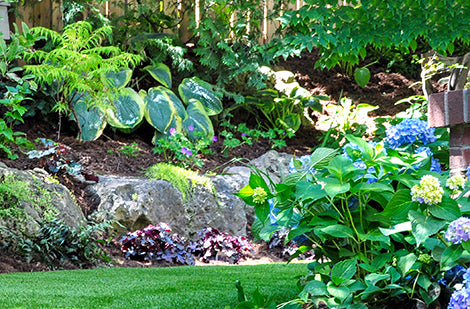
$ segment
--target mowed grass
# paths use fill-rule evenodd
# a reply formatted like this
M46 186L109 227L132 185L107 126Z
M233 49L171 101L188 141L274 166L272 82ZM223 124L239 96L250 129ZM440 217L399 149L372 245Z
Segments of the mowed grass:
M223 308L228 305L232 308L237 304L237 291L234 284L236 280L240 280L247 296L251 299L252 292L257 288L265 295L271 295L279 303L295 298L298 294L295 277L307 273L307 265L302 263L292 263L290 264L273 264L233 266L207 266L202 267L188 266L161 268L109 268L86 270L60 271L37 273L13 273L0 275L0 308L7 308L163 308L177 308L200 309Z

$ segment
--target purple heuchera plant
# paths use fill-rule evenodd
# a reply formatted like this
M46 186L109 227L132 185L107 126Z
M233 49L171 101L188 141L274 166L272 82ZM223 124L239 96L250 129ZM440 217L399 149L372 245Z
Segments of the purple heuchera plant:
M232 264L238 263L240 259L245 257L248 252L254 252L249 242L245 237L235 237L211 227L207 227L198 233L200 239L190 244L189 247L194 255L198 257L202 261L207 263L210 260L220 260L228 262Z
M177 234L171 234L171 230L167 223L160 223L156 226L150 225L143 229L130 232L120 240L121 244L121 250L125 255L125 257L135 260L148 261L164 261L183 264L194 265L195 262L194 257L190 252L188 252L184 243L185 239Z

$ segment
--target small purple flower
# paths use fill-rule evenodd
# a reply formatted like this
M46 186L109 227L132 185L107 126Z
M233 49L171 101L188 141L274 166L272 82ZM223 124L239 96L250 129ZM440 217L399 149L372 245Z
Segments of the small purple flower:
M445 235L445 238L449 241L455 244L458 244L462 242L462 241L466 241L470 239L470 219L466 217L460 217L450 223Z
M191 150L187 149L186 147L182 147L181 150L182 153L189 157L189 156L193 156L191 155L193 154Z
M176 134L177 132L175 128L170 128L169 133L172 135Z
M218 140L217 136L213 136L212 139L213 142L217 142Z
M190 125L189 127L188 125L188 131L192 132L194 129L194 127Z
M247 137L247 134L246 133L242 133L241 136L243 137Z

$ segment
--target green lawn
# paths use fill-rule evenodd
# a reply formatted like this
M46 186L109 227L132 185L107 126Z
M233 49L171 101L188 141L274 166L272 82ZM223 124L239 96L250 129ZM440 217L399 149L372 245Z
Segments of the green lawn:
M233 308L237 303L237 292L234 285L236 280L240 280L246 293L251 299L251 293L258 287L263 294L273 295L277 302L288 301L298 295L295 276L307 273L306 264L266 264L264 265L230 266L217 266L197 267L193 266L158 268L114 268L36 273L14 273L0 275L0 292L1 308L163 308L207 309L220 308L229 305Z

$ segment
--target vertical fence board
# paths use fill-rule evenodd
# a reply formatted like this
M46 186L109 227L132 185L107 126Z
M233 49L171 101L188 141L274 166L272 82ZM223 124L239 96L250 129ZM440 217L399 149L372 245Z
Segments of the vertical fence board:
M43 0L37 3L33 6L27 5L30 0L26 0L26 5L21 6L18 11L23 17L17 17L12 21L19 25L24 21L29 27L38 26L42 26L56 30L59 30L63 28L61 8L60 2L56 0ZM159 5L163 2L163 12L181 21L177 28L171 31L164 31L173 33L179 37L182 42L188 42L192 37L192 32L189 28L190 20L190 16L194 15L196 26L198 25L199 19L203 5L203 0L155 0L155 6ZM126 7L130 9L136 9L139 4L134 0L110 0L99 5L99 11L109 18L116 18L124 15L126 11ZM269 42L274 36L279 25L279 22L269 19L268 16L270 15L276 0L266 0L264 3L264 17L262 23L262 37L260 37L260 42ZM293 3L291 3L284 9L291 10L296 10L306 4L303 0L297 0Z

